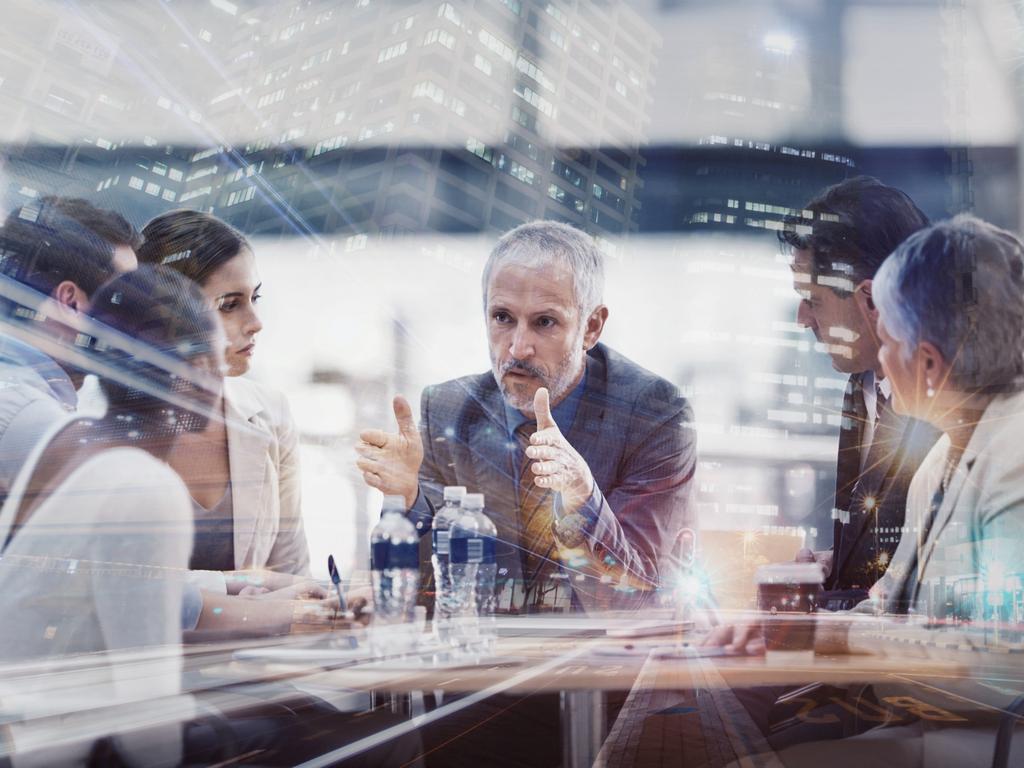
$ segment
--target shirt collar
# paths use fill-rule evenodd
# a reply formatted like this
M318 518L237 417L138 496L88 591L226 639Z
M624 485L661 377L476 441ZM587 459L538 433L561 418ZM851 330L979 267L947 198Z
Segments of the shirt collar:
M568 433L573 424L581 399L586 387L587 372L584 368L584 373L577 384L564 399L552 409L552 416L563 435ZM508 436L514 437L516 429L531 419L515 408L511 406L503 398Z
M16 370L5 372L5 378L12 378L36 388L53 398L67 410L72 412L77 406L77 394L73 384L66 371L51 358L34 347L10 336L0 335L0 361L13 366Z
M892 393L892 387L891 382L888 378L878 379L874 371L866 371L861 381L865 405L868 418L873 421L877 416L877 411L878 407L877 398L879 391L887 400L891 399Z

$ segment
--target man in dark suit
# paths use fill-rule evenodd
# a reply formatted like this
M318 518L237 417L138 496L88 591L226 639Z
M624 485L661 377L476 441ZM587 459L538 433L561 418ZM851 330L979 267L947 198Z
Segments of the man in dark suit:
M891 387L884 378L878 361L877 310L872 299L872 279L886 257L909 235L929 224L927 218L906 194L864 175L828 188L802 208L804 217L791 219L779 234L781 242L791 247L794 288L802 296L797 321L812 331L818 342L826 345L836 370L850 375L844 398L837 466L837 481L833 508L834 532L832 549L813 554L827 571L825 584L830 609L848 608L867 596L866 590L881 577L898 544L904 523L906 496L911 478L939 435L930 425L896 414L891 407Z
M836 490L832 506L834 546L822 552L803 551L797 558L818 560L825 572L825 608L847 610L868 596L868 589L881 578L898 545L905 520L907 494L912 477L939 435L930 425L896 414L890 403L892 392L878 359L877 310L872 295L872 281L881 265L903 240L929 224L927 218L905 193L862 175L826 189L802 208L802 216L790 218L778 238L792 249L793 286L802 297L797 318L825 346L836 370L850 375L844 398L838 453ZM786 687L755 687L733 691L775 750L803 742L838 738L864 728L865 722L828 698L843 691L819 685L803 687L799 696ZM759 621L719 625L703 642L707 645L721 645L732 651L763 652ZM796 713L812 699L824 701L824 710L815 710L815 719L804 722Z
M498 530L499 610L518 611L567 607L589 609L639 605L675 572L675 541L681 531L694 526L690 489L696 461L692 409L672 385L598 342L609 312L602 302L603 256L590 237L565 224L543 221L523 225L504 236L491 253L482 277L492 371L426 388L423 394L419 430L403 397L394 399L399 433L362 432L358 464L368 485L406 497L410 517L422 534L428 531L445 485L460 485L485 494L487 510Z

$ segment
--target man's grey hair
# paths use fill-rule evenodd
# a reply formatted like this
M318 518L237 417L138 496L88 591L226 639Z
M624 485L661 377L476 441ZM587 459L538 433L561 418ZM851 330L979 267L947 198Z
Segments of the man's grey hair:
M492 250L485 265L482 277L483 301L486 310L490 277L500 264L513 263L536 266L553 262L560 263L569 269L573 277L575 297L582 321L602 303L604 284L604 255L590 235L570 225L553 221L539 220L520 225L502 236Z
M902 345L904 357L909 357L922 340L935 344L951 367L952 384L965 390L995 392L1018 388L1024 369L1024 244L1013 234L965 213L912 234L887 258L873 281L873 296L891 336Z

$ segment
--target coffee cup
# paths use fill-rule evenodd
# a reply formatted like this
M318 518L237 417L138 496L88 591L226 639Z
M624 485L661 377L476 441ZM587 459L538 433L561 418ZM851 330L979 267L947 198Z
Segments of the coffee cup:
M815 612L823 578L822 569L816 563L778 563L757 568L755 579L758 587L758 608L761 613L762 632L768 661L801 663L813 661L815 633Z

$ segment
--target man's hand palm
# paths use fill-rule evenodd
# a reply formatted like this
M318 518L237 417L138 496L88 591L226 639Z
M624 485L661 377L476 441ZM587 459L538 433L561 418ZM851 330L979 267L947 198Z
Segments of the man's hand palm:
M356 450L361 458L356 462L367 483L388 495L402 495L406 500L406 505L412 507L418 493L418 474L424 455L422 440L408 403L402 396L396 396L392 404L398 429L396 434L377 429L365 430L360 435L361 441Z

